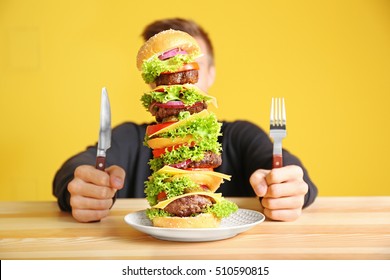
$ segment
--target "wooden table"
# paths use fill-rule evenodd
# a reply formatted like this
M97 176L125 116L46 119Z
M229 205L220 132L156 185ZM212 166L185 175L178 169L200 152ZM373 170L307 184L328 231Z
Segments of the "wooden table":
M145 209L147 204L145 199L118 199L110 216L97 223L77 223L69 213L60 212L55 202L0 202L0 259L179 259L183 260L194 259L350 259L390 259L390 197L319 197L303 214L296 222L284 222L266 221L245 232L230 239L210 242L190 243L162 241L135 230L124 222L124 216L131 212ZM230 198L242 208L259 210L259 204L255 198Z

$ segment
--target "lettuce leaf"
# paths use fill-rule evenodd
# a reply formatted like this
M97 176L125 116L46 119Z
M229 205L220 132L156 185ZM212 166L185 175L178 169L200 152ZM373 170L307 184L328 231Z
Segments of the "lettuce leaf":
M148 60L145 60L142 65L142 70L141 68L143 78L146 83L150 83L154 82L157 77L163 72L173 72L177 70L186 63L193 62L195 58L199 56L199 53L195 53L193 54L183 54L177 55L169 59L165 60L160 60L157 55Z
M168 130L167 132L159 134L158 137L169 138L184 137L188 135L192 135L196 142L201 140L204 141L209 140L207 141L213 140L217 141L218 136L220 136L221 123L219 123L214 113L210 113L207 117L201 118L196 118L188 122L181 126L176 127L175 129ZM190 114L185 114L180 117L188 117Z
M238 206L233 202L224 199L217 203L212 205L206 208L205 213L210 213L214 215L218 218L220 219L225 218L229 216L238 210Z
M168 217L172 215L168 212L162 209L154 208L148 208L150 209L146 209L146 214L149 219L152 220L155 218L160 217Z
M192 147L188 146L182 146L171 151L166 151L163 155L158 158L154 158L149 161L149 165L152 170L156 171L166 165L179 163L189 159L193 161L199 161L203 159L205 152L210 151L216 154L220 154L222 149L222 145L218 142L218 138L221 134L220 130L222 125L217 120L215 114L211 113L207 116L208 117L195 119L189 122L184 125L160 134L158 137L169 138L184 137L191 134L196 145ZM146 135L145 140L145 146L148 139Z
M209 96L206 96L196 87L185 88L183 85L173 85L165 87L165 92L152 91L143 95L141 99L142 104L148 112L150 106L153 102L166 103L170 101L182 101L186 106L190 106L198 102L207 102L213 99Z
M150 159L148 163L151 169L155 172L161 168L165 165L169 165L179 163L189 159L193 161L199 161L203 159L205 152L210 151L216 154L220 154L222 149L220 143L215 141L207 142L202 140L199 145L193 147L183 146L176 149L172 151L168 151L163 155L157 158Z
M176 178L172 180L166 180L173 176L165 173L153 173L149 180L145 182L145 191L146 197L151 207L158 203L157 199L157 195L161 192L166 192L167 199L184 194L186 189L192 188L196 188L198 185L191 180L187 177L182 177Z

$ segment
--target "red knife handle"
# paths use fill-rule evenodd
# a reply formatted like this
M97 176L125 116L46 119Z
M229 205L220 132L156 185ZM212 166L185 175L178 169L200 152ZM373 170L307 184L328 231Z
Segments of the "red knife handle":
M96 169L104 171L106 166L106 158L102 156L97 156L96 159Z
M96 169L103 171L105 171L106 162L106 158L102 156L97 156L96 159ZM100 222L100 220L96 220L94 221L90 221L93 222Z
M283 166L283 158L281 154L277 154L279 155L273 155L273 168L279 168Z

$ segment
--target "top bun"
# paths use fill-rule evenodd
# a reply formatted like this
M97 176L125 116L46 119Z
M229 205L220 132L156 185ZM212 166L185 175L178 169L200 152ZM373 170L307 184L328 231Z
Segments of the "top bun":
M163 31L153 36L147 41L143 45L138 52L137 57L137 66L138 70L141 70L143 61L148 59L157 54L159 55L169 50L176 48L180 48L190 54L196 52L201 52L198 44L196 40L186 32L170 29L169 30Z

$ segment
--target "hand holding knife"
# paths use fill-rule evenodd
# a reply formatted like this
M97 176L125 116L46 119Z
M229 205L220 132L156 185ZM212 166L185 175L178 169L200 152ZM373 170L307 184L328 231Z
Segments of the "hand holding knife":
M111 117L110 106L106 88L103 88L101 95L100 124L95 168L89 164L85 164L78 166L80 172L74 172L74 178L68 185L70 196L69 202L72 207L72 214L75 219L81 222L97 222L108 215L108 211L113 206L116 196L116 191L122 188L125 175L123 170L119 167L111 166L106 169L106 151L111 147ZM105 183L107 178L109 177L109 183ZM111 199L112 204L108 204ZM102 208L102 201L104 203ZM91 176L91 170L93 176Z
M106 88L104 86L102 89L101 97L100 120L100 125L99 138L97 147L96 168L97 169L104 171L106 166L106 151L110 148L111 144L111 114L110 105Z

